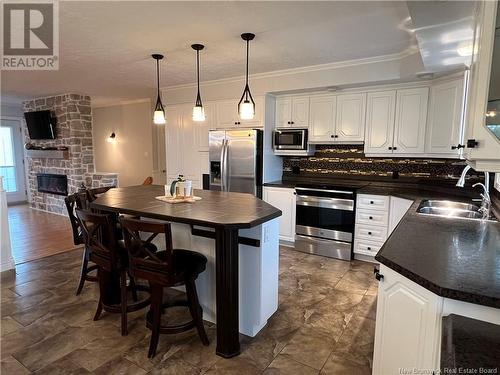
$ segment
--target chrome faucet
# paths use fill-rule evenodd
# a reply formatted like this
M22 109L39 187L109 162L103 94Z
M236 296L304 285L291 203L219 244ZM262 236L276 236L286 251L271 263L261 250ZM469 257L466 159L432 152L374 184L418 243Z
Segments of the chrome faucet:
M483 188L483 192L481 195L482 201L481 206L479 210L482 214L484 219L489 219L491 210L491 201L489 191L489 172L484 172L485 176L485 180L484 183L477 183L473 185L473 187L480 186ZM465 183L465 177L467 173L471 168L468 164L462 171L462 173L456 185L458 187L464 187Z

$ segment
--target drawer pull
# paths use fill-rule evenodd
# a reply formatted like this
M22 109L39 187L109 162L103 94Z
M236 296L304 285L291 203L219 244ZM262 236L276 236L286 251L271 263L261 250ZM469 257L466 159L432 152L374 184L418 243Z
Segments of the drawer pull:
M370 218L368 219L373 220L373 217L371 216L368 217Z
M370 231L369 230L368 235L372 235L372 232Z
M374 204L374 201L370 201L370 204Z
M368 245L367 250L371 250L371 247L369 246Z

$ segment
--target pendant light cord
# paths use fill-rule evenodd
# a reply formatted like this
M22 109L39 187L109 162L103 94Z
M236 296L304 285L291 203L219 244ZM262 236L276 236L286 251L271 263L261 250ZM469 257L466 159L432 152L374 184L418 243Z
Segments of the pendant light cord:
M158 99L160 97L159 84L159 61L157 58L156 62L157 68L157 95Z
M249 40L246 40L246 61L246 87L248 87L249 68ZM246 91L245 99L248 100L248 91Z
M200 76L199 59L199 50L196 51L197 55L197 82L198 96L200 92Z

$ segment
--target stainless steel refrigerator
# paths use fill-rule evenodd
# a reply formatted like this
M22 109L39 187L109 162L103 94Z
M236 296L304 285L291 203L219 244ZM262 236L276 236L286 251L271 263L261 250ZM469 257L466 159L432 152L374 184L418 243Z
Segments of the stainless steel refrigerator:
M209 184L210 190L250 193L258 197L262 197L262 155L263 133L261 130L249 129L243 129L239 130L218 130L210 131L209 138L210 182Z

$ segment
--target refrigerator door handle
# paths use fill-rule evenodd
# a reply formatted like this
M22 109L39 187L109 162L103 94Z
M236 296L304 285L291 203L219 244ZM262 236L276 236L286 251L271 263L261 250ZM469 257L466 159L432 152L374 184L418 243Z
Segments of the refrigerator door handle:
M226 138L225 142L224 153L224 185L225 191L229 191L229 165L228 167L229 159L228 155L229 153L229 142Z
M222 142L220 158L220 171L221 177L220 179L221 191L224 191L225 173L224 174L225 170L225 139L223 139Z

